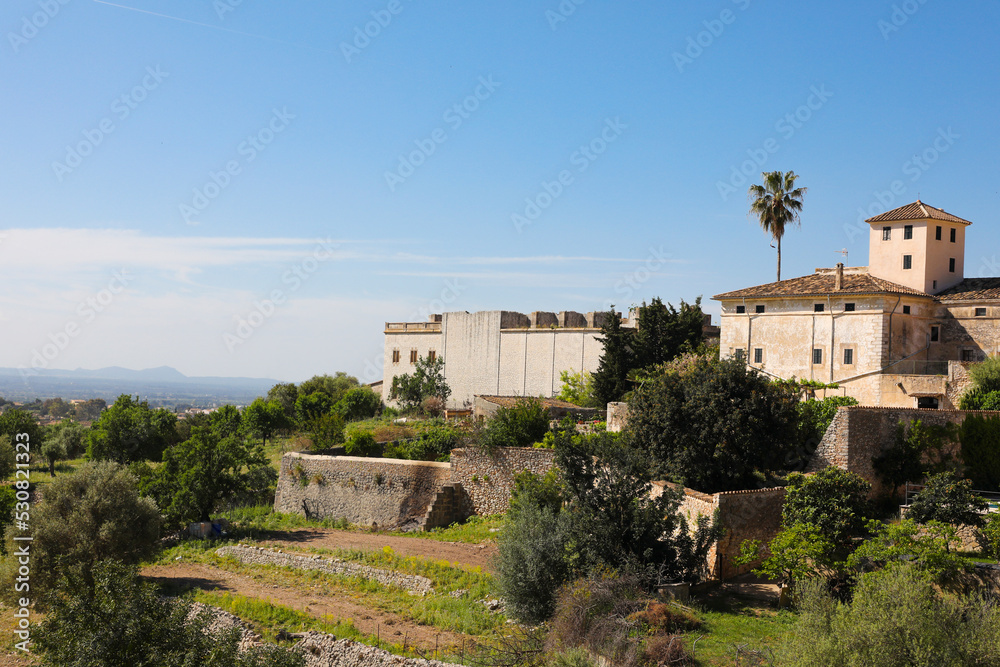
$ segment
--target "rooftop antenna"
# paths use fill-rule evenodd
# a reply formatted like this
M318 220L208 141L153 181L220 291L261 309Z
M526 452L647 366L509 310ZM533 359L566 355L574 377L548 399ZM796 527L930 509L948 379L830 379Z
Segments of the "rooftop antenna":
M848 266L848 251L845 247L844 249L836 251L833 252L835 252L843 255L843 262L845 266Z

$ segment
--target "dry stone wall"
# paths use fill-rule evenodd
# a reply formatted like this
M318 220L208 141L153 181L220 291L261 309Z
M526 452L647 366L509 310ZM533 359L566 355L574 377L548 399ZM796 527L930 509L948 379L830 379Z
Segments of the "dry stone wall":
M452 481L460 483L471 500L475 513L481 515L493 515L505 513L509 507L509 502L514 486L514 478L521 472L527 470L539 475L544 475L555 466L554 450L527 448L501 448L491 454L475 448L454 449L451 455Z
M451 465L447 463L408 461L392 459L315 455L304 453L286 453L282 459L274 506L276 511L304 515L310 518L345 518L352 523L392 528L423 518L436 494L451 477Z
M406 590L424 593L432 591L432 582L428 578L417 575L410 575L337 559L327 559L322 557L287 553L282 551L242 545L222 547L215 553L221 557L231 557L244 564L271 565L308 570L316 570L336 575L349 576L358 576L388 586L395 586Z

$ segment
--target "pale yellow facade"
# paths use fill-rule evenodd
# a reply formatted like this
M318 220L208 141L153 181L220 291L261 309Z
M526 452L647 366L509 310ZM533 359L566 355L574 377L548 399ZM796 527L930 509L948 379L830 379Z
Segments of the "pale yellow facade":
M819 394L851 395L864 405L952 408L965 384L967 365L1000 352L1000 278L964 279L964 247L968 222L919 201L870 219L870 266L817 269L815 274L717 295L722 307L720 356L742 356L748 365L776 378L795 378L839 385L837 389L819 390Z

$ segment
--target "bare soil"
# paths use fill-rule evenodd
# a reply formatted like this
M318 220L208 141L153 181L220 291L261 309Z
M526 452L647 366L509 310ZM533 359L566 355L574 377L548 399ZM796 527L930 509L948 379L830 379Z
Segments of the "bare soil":
M182 590L194 588L221 591L276 603L327 620L351 620L356 628L365 634L376 635L390 642L419 648L426 651L460 645L463 638L461 634L444 631L407 620L395 614L364 606L344 597L315 594L304 595L301 591L260 582L248 577L200 563L178 563L145 567L141 574L159 583L168 584Z
M261 538L260 543L265 546L284 546L317 547L331 549L353 549L367 551L380 551L387 545L397 554L403 556L418 556L433 560L444 560L462 567L480 567L483 571L493 573L492 560L496 552L496 544L468 544L389 535L378 533L368 533L330 529L304 529L300 530L272 532Z

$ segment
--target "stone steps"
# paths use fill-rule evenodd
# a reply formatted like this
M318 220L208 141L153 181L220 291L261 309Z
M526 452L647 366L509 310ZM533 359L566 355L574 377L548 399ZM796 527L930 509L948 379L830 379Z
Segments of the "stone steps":
M465 492L460 482L448 482L443 485L430 503L426 514L420 522L422 530L426 531L438 527L446 527L456 522L464 521L468 516L465 499Z

